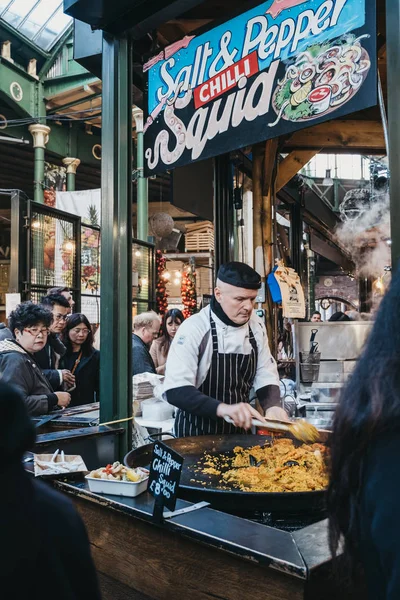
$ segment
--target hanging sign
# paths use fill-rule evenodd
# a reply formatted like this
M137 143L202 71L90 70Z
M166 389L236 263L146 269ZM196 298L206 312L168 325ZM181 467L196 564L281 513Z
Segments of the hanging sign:
M161 519L164 505L173 512L175 508L182 468L184 460L183 457L161 442L158 441L154 443L148 483L148 492L155 498L154 517L157 521Z
M270 289L274 289L272 285L271 278L274 278L278 287L280 294L280 299L282 306L283 317L292 318L305 318L306 312L305 299L299 276L294 269L286 267L280 262L277 267L268 277L268 282Z
M145 125L145 171L149 175L220 154L354 112L376 104L376 51L375 0L269 0L226 23L198 36L188 36L166 48L144 65L144 71L148 73L147 118Z

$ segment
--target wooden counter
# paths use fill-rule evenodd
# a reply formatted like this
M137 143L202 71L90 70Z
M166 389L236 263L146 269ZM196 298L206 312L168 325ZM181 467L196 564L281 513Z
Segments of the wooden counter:
M55 486L72 497L85 522L91 542L94 559L102 580L108 581L102 592L104 599L135 598L134 590L154 600L186 599L191 600L243 600L248 598L252 600L346 600L357 597L349 591L349 596L337 587L338 578L331 578L331 561L327 541L327 521L322 521L293 533L283 531L207 508L169 518L160 525L152 523L153 498L145 493L134 499L90 493L85 483L56 481ZM186 507L191 504L178 499L176 510Z

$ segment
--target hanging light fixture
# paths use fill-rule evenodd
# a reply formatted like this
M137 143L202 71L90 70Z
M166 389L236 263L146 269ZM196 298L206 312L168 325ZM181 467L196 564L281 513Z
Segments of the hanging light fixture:
M326 173L325 177L322 182L322 186L329 187L334 185L334 182L331 176L331 169L326 169Z

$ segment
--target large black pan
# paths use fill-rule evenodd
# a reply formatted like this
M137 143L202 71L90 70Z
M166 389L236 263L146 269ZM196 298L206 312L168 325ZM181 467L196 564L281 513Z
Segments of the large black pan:
M236 489L228 490L218 489L220 477L209 475L194 471L195 466L206 451L210 455L218 455L222 453L233 454L234 446L240 446L245 448L266 443L266 437L255 435L223 435L219 436L207 436L189 437L165 440L163 442L184 457L184 463L178 496L192 502L205 501L209 502L213 508L234 512L259 511L283 514L296 514L324 510L325 496L325 491L273 493L245 492ZM151 461L153 444L148 444L130 452L124 457L124 464L129 467L148 467Z

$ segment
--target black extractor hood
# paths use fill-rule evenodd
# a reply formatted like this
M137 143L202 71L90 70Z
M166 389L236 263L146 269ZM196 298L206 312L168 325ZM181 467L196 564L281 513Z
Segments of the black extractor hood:
M64 12L72 17L88 24L95 29L100 29L113 34L120 34L128 30L134 38L138 39L164 22L177 17L181 14L202 3L202 0L77 0L64 0Z

